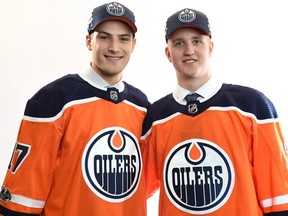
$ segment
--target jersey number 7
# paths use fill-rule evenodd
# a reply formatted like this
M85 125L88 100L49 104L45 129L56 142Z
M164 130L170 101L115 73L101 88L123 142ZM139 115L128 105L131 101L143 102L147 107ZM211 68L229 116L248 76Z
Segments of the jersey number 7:
M13 174L16 173L16 172L27 157L29 154L31 147L32 146L20 143L16 143L16 145L11 159L8 167L8 171L9 169Z

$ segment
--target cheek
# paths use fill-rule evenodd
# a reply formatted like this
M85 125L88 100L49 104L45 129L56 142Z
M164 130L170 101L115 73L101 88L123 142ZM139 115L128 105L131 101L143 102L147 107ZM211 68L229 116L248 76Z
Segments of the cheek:
M101 49L103 49L101 46L100 47L98 43L93 43L93 40L91 44L91 49L92 49L94 53L96 53L100 52Z
M182 56L180 52L171 52L170 54L169 61L173 63L174 62L182 61Z
M133 54L134 48L130 46L131 47L127 47L125 50L127 54L128 52L129 56L132 52Z

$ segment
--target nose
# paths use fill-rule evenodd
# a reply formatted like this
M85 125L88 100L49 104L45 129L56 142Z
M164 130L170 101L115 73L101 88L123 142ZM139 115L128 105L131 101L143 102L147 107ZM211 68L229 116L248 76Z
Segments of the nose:
M195 49L193 45L191 44L187 44L184 50L184 55L187 56L193 55L195 53Z
M119 52L119 42L117 40L113 39L112 39L109 44L108 51L115 53Z

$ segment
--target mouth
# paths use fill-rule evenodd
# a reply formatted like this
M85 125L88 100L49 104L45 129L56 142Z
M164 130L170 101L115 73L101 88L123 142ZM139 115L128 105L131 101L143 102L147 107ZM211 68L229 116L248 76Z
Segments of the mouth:
M119 56L109 55L104 55L105 57L106 58L110 60L121 60L119 59L123 58L123 56Z
M198 60L194 59L187 59L183 60L183 63L194 63Z

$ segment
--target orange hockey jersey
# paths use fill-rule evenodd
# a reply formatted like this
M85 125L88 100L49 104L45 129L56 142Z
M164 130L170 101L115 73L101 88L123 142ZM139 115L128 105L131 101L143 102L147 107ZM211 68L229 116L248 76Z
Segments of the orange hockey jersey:
M92 215L139 216L146 216L146 204L145 185L139 140L141 135L142 123L149 105L146 95L126 82L124 91L120 92L116 90L104 91L96 88L86 82L78 74L65 76L44 87L28 101L20 128L13 156L1 190L0 209L0 215L18 216L23 215L68 216Z
M176 216L198 215L221 216L261 216L265 213L276 212L283 212L288 210L288 171L287 150L281 130L276 111L271 101L260 92L251 88L235 85L223 84L218 91L202 102L196 102L191 106L178 103L171 94L157 101L149 108L144 125L142 140L145 145L143 157L148 158L145 165L148 196L152 195L154 191L160 188L159 207L159 216Z

